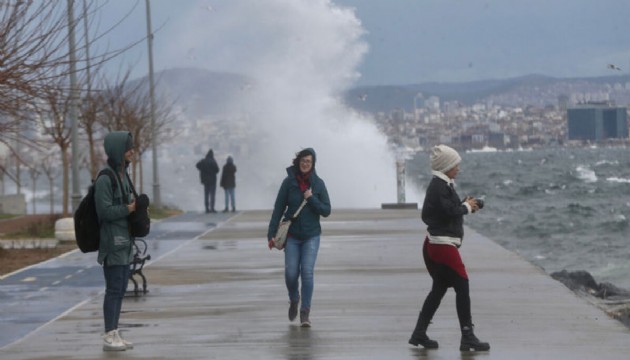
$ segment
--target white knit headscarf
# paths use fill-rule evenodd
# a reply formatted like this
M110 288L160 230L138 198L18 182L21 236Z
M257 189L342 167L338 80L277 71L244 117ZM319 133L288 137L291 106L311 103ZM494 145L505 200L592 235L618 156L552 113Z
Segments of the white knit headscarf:
M438 145L433 147L430 155L431 165L432 170L437 171L442 173L446 173L457 165L461 162L461 158L457 151L450 147L445 145Z

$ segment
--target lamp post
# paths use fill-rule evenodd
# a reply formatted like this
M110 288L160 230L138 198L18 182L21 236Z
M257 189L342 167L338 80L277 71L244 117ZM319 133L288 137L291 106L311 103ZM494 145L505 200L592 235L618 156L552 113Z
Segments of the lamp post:
M397 203L402 204L406 203L405 189L406 187L405 181L406 175L406 165L405 152L402 147L398 149L396 156L396 161L397 195Z
M72 126L71 130L72 162L72 197L71 195L73 213L78 206L81 200L79 172L79 160L78 137L77 100L78 96L77 91L76 65L75 44L75 24L73 8L74 6L74 0L67 0L67 5L68 27L69 35L68 39L69 43L70 89L69 115Z
M151 126L152 157L153 173L153 206L158 209L161 208L160 189L158 172L157 153L157 131L155 121L155 103L154 90L153 67L153 57L152 53L153 45L153 36L151 23L150 0L145 0L146 6L147 32L148 53L149 65L150 108Z

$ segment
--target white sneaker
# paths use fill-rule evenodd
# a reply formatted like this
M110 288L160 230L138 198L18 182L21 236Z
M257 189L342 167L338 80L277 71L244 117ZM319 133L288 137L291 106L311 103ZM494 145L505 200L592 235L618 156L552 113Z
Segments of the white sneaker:
M133 349L134 346L133 343L122 338L122 337L119 330L117 328L116 330L116 334L118 337L122 342L127 350L132 349Z
M119 336L117 330L112 330L103 335L104 344L103 347L103 351L125 351L126 347L122 340Z

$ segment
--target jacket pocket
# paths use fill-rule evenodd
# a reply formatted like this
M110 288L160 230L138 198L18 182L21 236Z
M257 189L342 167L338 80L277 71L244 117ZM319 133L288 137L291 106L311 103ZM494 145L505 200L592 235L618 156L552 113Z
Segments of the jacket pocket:
M115 235L113 238L113 244L115 249L117 249L123 247L127 247L129 243L129 239L127 237L118 235Z

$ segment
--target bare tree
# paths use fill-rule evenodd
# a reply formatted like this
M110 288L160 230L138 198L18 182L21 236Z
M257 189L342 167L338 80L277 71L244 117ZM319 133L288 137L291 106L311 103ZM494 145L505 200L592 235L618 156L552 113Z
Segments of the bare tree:
M0 2L0 142L8 145L13 153L19 153L12 148L15 141L26 142L34 140L24 136L21 127L23 123L32 121L34 112L43 113L34 109L44 103L49 103L51 93L69 90L59 87L60 81L69 75L69 61L67 8L68 2L56 0L5 0ZM83 40L84 45L77 48L78 58L84 60L83 67L79 66L76 72L82 72L92 66L103 64L132 47L144 41L143 36L122 49L96 51L97 56L90 56L89 47L104 37L120 24L119 22L89 38L87 30L79 40ZM94 20L87 21L87 18L96 19L101 8L105 5L106 1L90 0L84 3L83 14L76 19L77 24L82 19L87 26L94 26ZM138 4L137 0L130 8L128 13L120 21L128 17ZM92 131L88 126L86 133L91 135ZM29 146L37 146L34 142ZM6 173L6 169L0 169Z
M38 167L30 167L29 170L29 174L30 174L33 198L32 199L32 213L35 214L36 212L36 196L37 184L37 180L41 173L37 168Z
M153 142L158 140L152 138L150 110L150 95L147 89L147 84L143 81L129 81L129 70L114 84L110 84L104 79L105 85L100 97L101 101L100 124L109 131L122 130L130 131L134 139L134 145L137 155L132 164L132 175L134 183L140 183L139 191L143 192L143 177L142 156L151 146ZM165 101L156 101L158 105L155 112L155 123L157 136L164 141L176 134L168 127L174 120L172 113L173 102ZM140 178L137 182L138 173Z
M50 79L65 76L68 72L59 72L59 67L68 63L66 42L67 38L67 26L64 2L52 0L33 1L17 0L9 0L0 2L0 115L3 115L0 124L0 142L9 143L13 138L22 140L20 124L31 119L33 100L39 98L46 91Z
M59 169L58 165L59 161L59 153L50 151L41 161L41 168L46 177L48 181L49 187L49 194L50 208L49 212L52 216L54 213L54 184L55 180L59 175Z
M96 155L95 145L98 140L96 137L99 130L102 129L98 121L98 113L100 110L99 90L95 88L95 80L103 70L103 67L111 54L106 52L98 58L92 58L90 55L93 45L90 34L100 27L96 22L99 18L90 14L90 7L87 0L83 0L83 13L82 18L84 26L83 32L84 48L84 73L85 77L84 92L82 99L80 112L79 123L87 139L88 144L89 164L90 173L92 179L96 177L98 171L102 164L100 160ZM134 8L138 7L139 1L136 0L126 15L121 19L119 23L115 24L104 33L106 34L113 30L116 26L130 15ZM141 38L134 43L129 45L129 47L134 46L145 40ZM94 34L96 40L102 38L104 34Z
M69 204L68 200L69 188L69 167L70 163L69 154L69 150L71 143L71 127L67 120L70 104L70 97L64 90L62 86L58 86L56 89L49 85L46 96L42 99L42 103L37 108L38 115L36 119L43 130L45 135L50 137L53 143L58 146L61 155L63 176L63 197L62 216L66 217L69 213Z
M173 130L170 126L175 120L172 111L174 104L174 100L157 99L154 114L157 139L153 139L153 133L151 130L151 102L150 95L146 81L142 81L140 91L135 92L128 97L131 107L126 122L135 139L135 149L137 154L133 169L134 181L138 180L140 191L143 192L144 177L143 156L152 146L154 141L159 142L168 141L176 135L177 131Z

